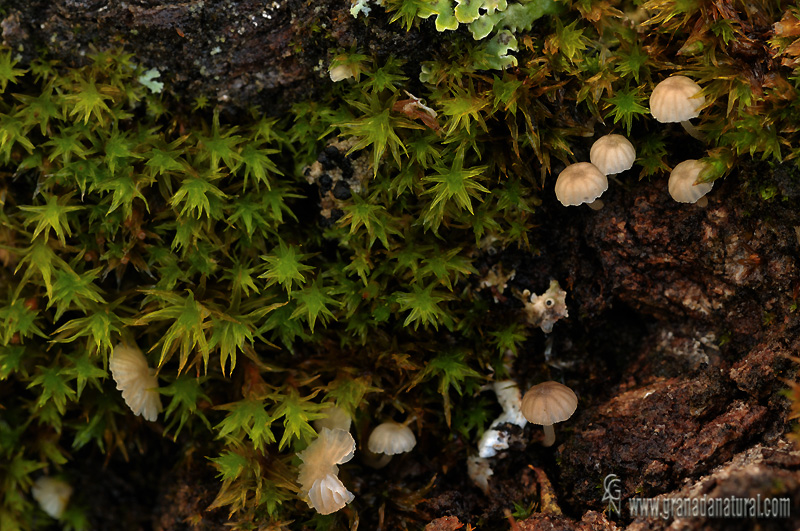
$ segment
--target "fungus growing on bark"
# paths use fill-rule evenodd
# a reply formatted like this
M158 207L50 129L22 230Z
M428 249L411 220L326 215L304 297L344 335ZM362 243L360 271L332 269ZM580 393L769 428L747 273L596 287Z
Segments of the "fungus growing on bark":
M492 387L496 394L503 411L491 424L489 428L484 432L478 444L478 455L481 459L495 456L499 451L509 448L509 435L508 431L499 427L505 424L512 424L522 427L526 425L527 421L521 412L521 393L516 383L512 380L495 381Z
M141 415L145 420L155 421L162 408L161 400L158 391L158 384L154 369L149 368L147 361L140 349L134 345L129 345L122 342L113 349L109 363L111 374L117 385L117 389L121 391L125 402L135 415Z
M688 120L698 117L700 108L705 104L705 98L700 93L702 88L688 77L678 75L666 78L654 88L649 101L651 114L656 120L662 123L669 123L680 122L688 134L700 140L704 140L703 136Z
M571 417L577 408L578 399L574 392L568 387L558 382L550 381L535 385L526 392L522 399L522 413L529 422L543 426L545 437L541 445L548 447L555 443L555 435L553 424L565 421Z
M699 207L703 207L707 206L708 201L705 196L713 188L713 183L696 183L697 179L704 170L708 168L708 165L698 160L691 159L682 162L675 166L670 175L668 186L669 193L675 201L683 203L694 203Z
M61 517L72 494L73 489L69 484L62 480L47 476L43 476L36 480L31 490L32 497L35 499L43 511L53 518L58 519Z
M590 160L603 174L608 175L620 173L631 168L636 158L636 152L634 146L628 139L621 135L617 134L611 134L600 137L592 146L590 152Z
M552 330L555 323L562 318L568 317L568 309L566 305L566 291L560 288L560 283L556 280L551 280L549 287L542 295L531 294L527 289L522 292L522 300L527 321L533 326L538 326L545 334L549 334Z
M338 464L342 464L351 460L355 451L355 441L349 433L343 430L322 428L318 438L313 441L308 447L297 455L303 462L299 467L298 480L309 506L321 514L329 514L339 510L354 499L354 495L349 492L338 477Z
M565 206L575 206L585 203L592 209L599 210L604 204L598 199L608 187L608 181L605 175L593 164L585 162L579 162L568 166L559 174L555 186L556 198Z

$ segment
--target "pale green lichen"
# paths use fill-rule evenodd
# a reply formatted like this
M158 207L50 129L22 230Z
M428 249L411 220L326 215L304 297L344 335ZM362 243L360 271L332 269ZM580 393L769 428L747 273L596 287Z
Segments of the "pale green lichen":
M460 24L468 24L474 40L482 40L494 33L484 50L491 56L485 60L477 62L475 66L480 69L502 69L517 65L517 59L509 53L518 51L517 40L514 34L523 31L530 31L534 22L544 16L557 14L562 8L553 0L535 0L509 3L505 0L454 0L437 0L420 8L417 12L418 18L425 19L436 16L435 25L437 31L457 30Z

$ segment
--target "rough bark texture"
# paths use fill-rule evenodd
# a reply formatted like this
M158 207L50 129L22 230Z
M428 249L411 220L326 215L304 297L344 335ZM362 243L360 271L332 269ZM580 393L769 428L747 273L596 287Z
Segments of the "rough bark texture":
M490 259L517 273L516 283L546 286L550 278L567 278L571 319L555 326L552 366L562 369L566 382L578 391L582 404L573 420L557 428L556 449L539 448L540 429L528 426L519 444L493 462L492 492L488 499L457 470L439 478L422 501L407 493L397 499L430 523L426 529L458 529L457 525L501 514L501 498L539 493L544 487L527 465L538 467L549 479L563 515L538 512L514 524L517 530L707 529L794 528L800 527L800 453L786 442L788 402L780 393L798 368L789 357L800 351L800 328L795 307L800 287L798 263L800 215L798 177L794 169L753 165L741 168L716 186L705 209L673 202L667 194L665 179L609 190L603 211L560 207L548 192L537 217L536 255L509 251ZM332 48L349 48L355 41L379 55L391 52L412 62L431 54L431 27L406 33L376 8L368 26L348 13L349 4L292 0L279 2L110 2L95 0L7 1L2 40L30 59L42 47L68 65L79 64L90 47L122 46L145 65L157 68L187 102L203 94L240 108L256 105L278 112L291 102L313 96L327 80L327 64ZM620 476L623 501L632 496L775 496L793 499L791 520L633 520L625 512L615 525L603 514L602 481L610 472ZM211 503L214 479L181 472L164 479L152 524L158 529L223 529L219 516L203 517L196 500ZM762 172L768 172L782 196L763 202L748 185ZM368 479L354 479L357 495L367 496L372 485ZM401 472L411 479L429 477L411 467ZM519 363L521 373L543 360L538 353L533 361ZM629 350L622 360L617 353L622 346Z
M5 19L0 23L4 42L28 59L35 57L42 48L67 65L80 65L91 50L117 47L134 54L135 60L149 68L156 68L177 94L183 94L189 103L201 96L241 109L256 105L269 114L278 114L293 102L315 97L329 84L328 67L332 56L357 44L361 50L383 57L393 54L414 63L430 58L431 36L437 33L432 29L406 32L396 24L390 25L383 9L373 9L369 25L351 16L349 2L286 0L266 2L260 0L167 2L152 0L121 2L102 0L9 0Z

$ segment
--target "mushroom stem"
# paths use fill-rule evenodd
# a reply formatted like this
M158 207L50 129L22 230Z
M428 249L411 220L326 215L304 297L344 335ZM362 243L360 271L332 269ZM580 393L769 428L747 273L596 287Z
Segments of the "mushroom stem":
M695 204L697 207L704 208L708 205L708 200L706 196L703 196L697 200Z
M389 464L392 459L393 455L381 454L377 454L370 452L365 452L362 455L362 460L370 467L377 470L383 468Z
M555 434L553 424L549 425L543 425L544 435L544 439L541 444L545 447L549 447L553 445L555 441Z
M705 142L705 137L689 120L685 120L680 122L683 127L688 134L694 138L702 142Z
M599 199L597 199L587 204L590 208L597 211L598 210L602 209L604 205L603 201Z

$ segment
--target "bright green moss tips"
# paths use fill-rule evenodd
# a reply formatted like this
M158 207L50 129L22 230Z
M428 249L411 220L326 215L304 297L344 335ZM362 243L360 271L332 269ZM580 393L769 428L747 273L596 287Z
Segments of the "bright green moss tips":
M12 52L8 50L0 54L0 93L5 92L8 83L14 84L20 76L25 74L26 70L24 69L15 68L18 61L12 57Z

